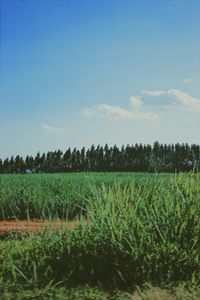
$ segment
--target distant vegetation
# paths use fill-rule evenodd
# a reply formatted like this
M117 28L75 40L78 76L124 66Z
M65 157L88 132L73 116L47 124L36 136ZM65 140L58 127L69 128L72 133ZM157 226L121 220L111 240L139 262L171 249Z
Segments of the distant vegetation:
M85 171L108 172L118 171L129 172L187 172L195 169L199 169L200 165L200 145L176 144L160 144L156 141L153 146L140 144L123 146L119 149L116 145L110 148L106 143L105 147L92 145L91 148L86 150L84 147L80 150L76 149L67 149L64 153L60 150L41 154L38 152L36 156L26 156L25 159L19 155L3 160L0 159L0 173L14 173L51 172L80 172Z

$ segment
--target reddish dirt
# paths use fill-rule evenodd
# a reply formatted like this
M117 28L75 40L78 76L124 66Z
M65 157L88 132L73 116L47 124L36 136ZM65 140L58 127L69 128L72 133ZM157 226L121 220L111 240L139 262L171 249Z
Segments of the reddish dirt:
M0 221L0 235L2 235L6 233L6 232L17 231L22 231L34 233L45 229L48 228L55 230L58 230L64 227L64 228L73 229L79 225L80 224L87 225L87 221L81 221L83 222L75 221L67 221L69 222L61 221L52 221L34 220L30 221L26 220L21 220L17 221Z

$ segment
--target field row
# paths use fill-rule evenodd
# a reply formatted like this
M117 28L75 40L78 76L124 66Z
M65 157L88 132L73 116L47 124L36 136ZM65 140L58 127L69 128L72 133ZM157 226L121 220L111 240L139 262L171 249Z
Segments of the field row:
M132 184L134 187L134 194L141 193L143 189L148 190L148 193L153 194L153 190L157 189L157 185L167 185L172 175L165 174L161 175L125 173L75 173L73 174L45 174L23 175L0 175L0 220L23 219L58 219L72 220L75 218L85 214L86 203L90 197L95 198L95 194L102 190L102 185L107 186L107 187L118 183L121 187Z

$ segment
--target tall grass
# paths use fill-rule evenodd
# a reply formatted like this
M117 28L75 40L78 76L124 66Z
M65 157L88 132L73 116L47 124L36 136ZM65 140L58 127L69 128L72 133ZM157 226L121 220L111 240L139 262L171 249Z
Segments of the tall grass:
M50 283L70 287L87 284L112 289L118 288L129 290L137 285L141 286L146 282L159 286L174 286L184 282L200 285L200 181L197 174L181 174L170 178L168 185L162 177L154 181L146 180L141 184L136 181L129 183L104 184L93 189L91 194L87 197L83 196L82 199L89 223L88 227L80 226L72 231L62 230L58 233L47 231L40 235L28 238L21 241L9 241L0 243L0 287L10 289L22 286L27 288L44 287Z
M72 219L83 214L83 210L85 206L83 198L89 198L92 194L93 186L101 188L102 182L107 186L112 184L117 181L125 184L134 180L143 184L143 183L148 175L144 174L118 173L87 173L82 173L80 174L45 174L23 175L0 175L0 220L17 219L51 218L54 219ZM156 180L156 176L152 176L152 181ZM163 176L165 177L167 182L168 175Z

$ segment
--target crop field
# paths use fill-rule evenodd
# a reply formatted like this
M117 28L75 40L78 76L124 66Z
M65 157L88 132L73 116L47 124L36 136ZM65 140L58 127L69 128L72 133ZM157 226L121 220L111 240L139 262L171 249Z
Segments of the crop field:
M0 225L17 223L30 224L30 222L53 224L37 231L23 229L17 230L11 227L7 232L0 232L0 299L126 299L140 300L167 299L200 299L200 178L198 173L174 174L115 173L65 173L61 174L0 175ZM61 226L53 225L60 222Z
M0 220L19 219L49 218L58 219L73 219L78 216L85 214L85 210L86 204L91 197L94 198L96 192L102 191L102 187L109 187L119 184L122 189L127 185L134 185L135 189L140 192L144 187L147 191L149 187L155 189L157 184L160 185L162 180L165 184L169 183L169 179L173 176L168 174L158 175L148 175L140 173L137 174L131 173L65 173L63 174L44 174L22 175L0 175Z

